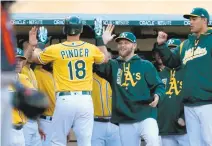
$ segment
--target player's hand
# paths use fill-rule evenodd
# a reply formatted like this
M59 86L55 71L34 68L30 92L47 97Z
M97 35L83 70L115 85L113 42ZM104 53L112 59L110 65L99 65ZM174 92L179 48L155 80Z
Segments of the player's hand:
M49 43L48 42L48 32L46 28L42 26L41 28L40 26L37 32L37 38L38 42L45 44Z
M39 127L38 130L41 137L42 138L40 139L45 141L46 139L46 135L43 130Z
M178 121L177 121L180 126L185 126L186 125L184 119L180 118L179 117Z
M154 94L154 101L148 105L152 106L150 107L156 107L159 101L159 96L156 94Z
M107 29L104 29L102 37L104 42L104 44L106 44L112 40L113 40L113 38L117 35L113 34L112 35L113 29L114 31L115 26L111 24L110 24L105 28Z
M158 45L161 45L167 41L167 39L168 35L164 32L160 31L158 33L157 41Z
M38 42L37 37L37 31L38 31L37 27L34 26L34 28L33 26L29 32L29 44L33 46L36 46Z

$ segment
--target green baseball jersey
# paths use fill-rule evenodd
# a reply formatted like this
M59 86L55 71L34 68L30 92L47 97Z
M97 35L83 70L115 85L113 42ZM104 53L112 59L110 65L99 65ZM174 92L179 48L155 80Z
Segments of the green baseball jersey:
M162 70L164 71L159 72L159 76L161 77L162 81L165 85L166 91L163 101L159 102L158 109L158 120L159 131L160 135L172 135L185 134L186 132L186 127L184 126L180 126L177 122L179 118L183 118L184 120L184 111L183 98L181 94L182 89L183 85L183 80L184 70L181 68L174 69L170 69L166 67Z
M180 47L175 48L173 51L170 51L167 45L167 44L160 45L160 46L156 44L154 49L158 51L161 55L163 61L166 66L170 68L174 68L178 66L183 65L185 70L184 79L184 83L182 91L185 99L184 103L188 106L192 106L210 104L212 103L212 29L208 29L208 30L205 34L201 34L199 38L198 39L196 35L192 34L187 37L189 38L182 43L181 43Z
M100 76L104 78L110 83L112 90L112 113L111 122L116 123L132 123L136 122L141 121L147 118L157 118L157 109L148 105L153 101L153 97L151 95L151 89L153 92L153 94L158 94L162 100L165 90L164 86L153 64L148 61L141 59L137 54L128 61L123 61L120 57L114 60L109 60L108 64L95 65L94 69L96 73Z

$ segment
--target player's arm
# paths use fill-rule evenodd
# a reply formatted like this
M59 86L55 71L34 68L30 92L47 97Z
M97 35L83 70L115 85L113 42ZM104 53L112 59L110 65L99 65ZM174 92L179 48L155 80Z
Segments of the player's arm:
M147 71L145 72L145 76L144 76L148 86L153 92L155 97L155 95L158 95L160 100L163 100L165 92L165 86L162 81L158 74L157 70L156 69L152 63L148 62L147 61L146 67L147 65Z
M112 61L114 60L110 60L106 63L102 64L94 64L93 67L93 72L94 72L99 76L103 78L109 82L111 82L112 76Z
M99 58L100 58L100 60L103 60L99 62L99 61L96 60L99 60L98 57L95 57L95 63L100 64L100 63L107 63L109 59L109 57L108 57L108 52L106 46L98 46L98 48L102 54L102 55L101 54ZM101 56L102 56L102 59L101 59ZM100 54L98 53L98 54ZM97 51L98 52L98 51Z
M157 43L154 44L154 48L152 48L156 51L158 51L163 61L164 65L170 68L175 68L181 65L180 48L181 47L183 46L181 44L180 46L176 48L171 51L168 47L167 43L166 45L167 38L167 34L163 32L159 32L157 39Z
M44 45L47 41L48 37L47 36L47 29L43 27L40 27L39 30L39 34L38 32L38 28L34 27L29 31L29 44L30 44L28 49L26 55L30 55L31 52L32 56L32 60L34 63L41 64L46 64L55 60L54 50L53 52L53 50L54 46L50 46L44 49L45 45ZM39 39L38 41L37 38ZM38 35L38 37L36 36Z
M95 35L96 45L99 49L104 55L104 61L105 63L108 62L109 58L108 52L106 47L107 43L111 41L115 36L113 33L112 35L112 33L114 29L114 25L110 24L106 27L106 29L103 28L103 23L101 18L96 18L94 21L94 29Z

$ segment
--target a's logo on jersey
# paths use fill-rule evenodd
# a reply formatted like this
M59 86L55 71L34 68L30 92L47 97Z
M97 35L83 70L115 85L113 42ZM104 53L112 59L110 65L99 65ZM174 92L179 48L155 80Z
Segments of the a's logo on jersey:
M141 74L139 72L135 73L130 72L130 64L128 64L127 68L124 63L124 68L123 72L119 67L117 75L117 84L118 84L124 87L128 87L130 85L134 87L135 85L136 87L137 81L141 80ZM123 74L124 76L124 80L122 83L122 79L121 81Z
M195 49L194 47L192 48L191 48L185 52L185 55L183 59L183 64L186 64L187 62L192 60L203 56L207 54L207 52L206 48L202 48L198 47Z
M175 70L171 70L171 75L169 84L170 84L169 90L165 93L168 95L173 95L171 94L179 95L180 91L181 93L182 87L183 82L181 81L177 81L175 77Z

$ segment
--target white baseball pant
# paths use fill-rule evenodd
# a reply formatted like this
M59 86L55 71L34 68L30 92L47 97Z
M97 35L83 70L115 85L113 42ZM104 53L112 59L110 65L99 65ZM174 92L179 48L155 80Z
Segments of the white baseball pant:
M52 128L53 130L52 123L52 117L50 116L46 116L46 119L40 118L39 121L40 123L40 127L46 135L46 139L44 140L42 140L42 146L50 146L51 144Z
M144 120L143 121L131 124L132 123L121 124L123 123L119 124L120 137L121 139L122 146L140 146L141 144L141 137L145 140L146 144L146 146L160 146L159 130L158 127L157 122L155 119L151 118L148 118Z
M12 132L11 136L12 136L10 140L10 145L8 146L25 146L25 141L23 132L23 128L19 130L13 129L12 127Z
M162 144L161 146L190 146L188 138L188 135L186 134L182 135L175 135L161 136Z
M119 133L119 126L116 125L111 123L112 122L96 122L95 120L93 128L92 141L92 146L121 146L121 143Z
M23 129L25 141L25 145L28 146L42 146L41 139L38 129L38 125L37 121L32 120L28 119L27 123L25 124Z
M207 104L209 105L205 105L192 107L185 106L184 110L185 114L186 124L188 137L189 137L190 146L212 146L212 108L212 104Z
M90 95L82 95L82 92L69 92L73 95L67 95L59 96L59 93L57 93L57 96L55 110L53 115L52 124L52 136L51 145L54 146L66 146L67 144L67 136L69 133L72 127L74 132L77 139L77 145L80 146L91 146L91 140L93 127L94 115L93 104L92 99Z

